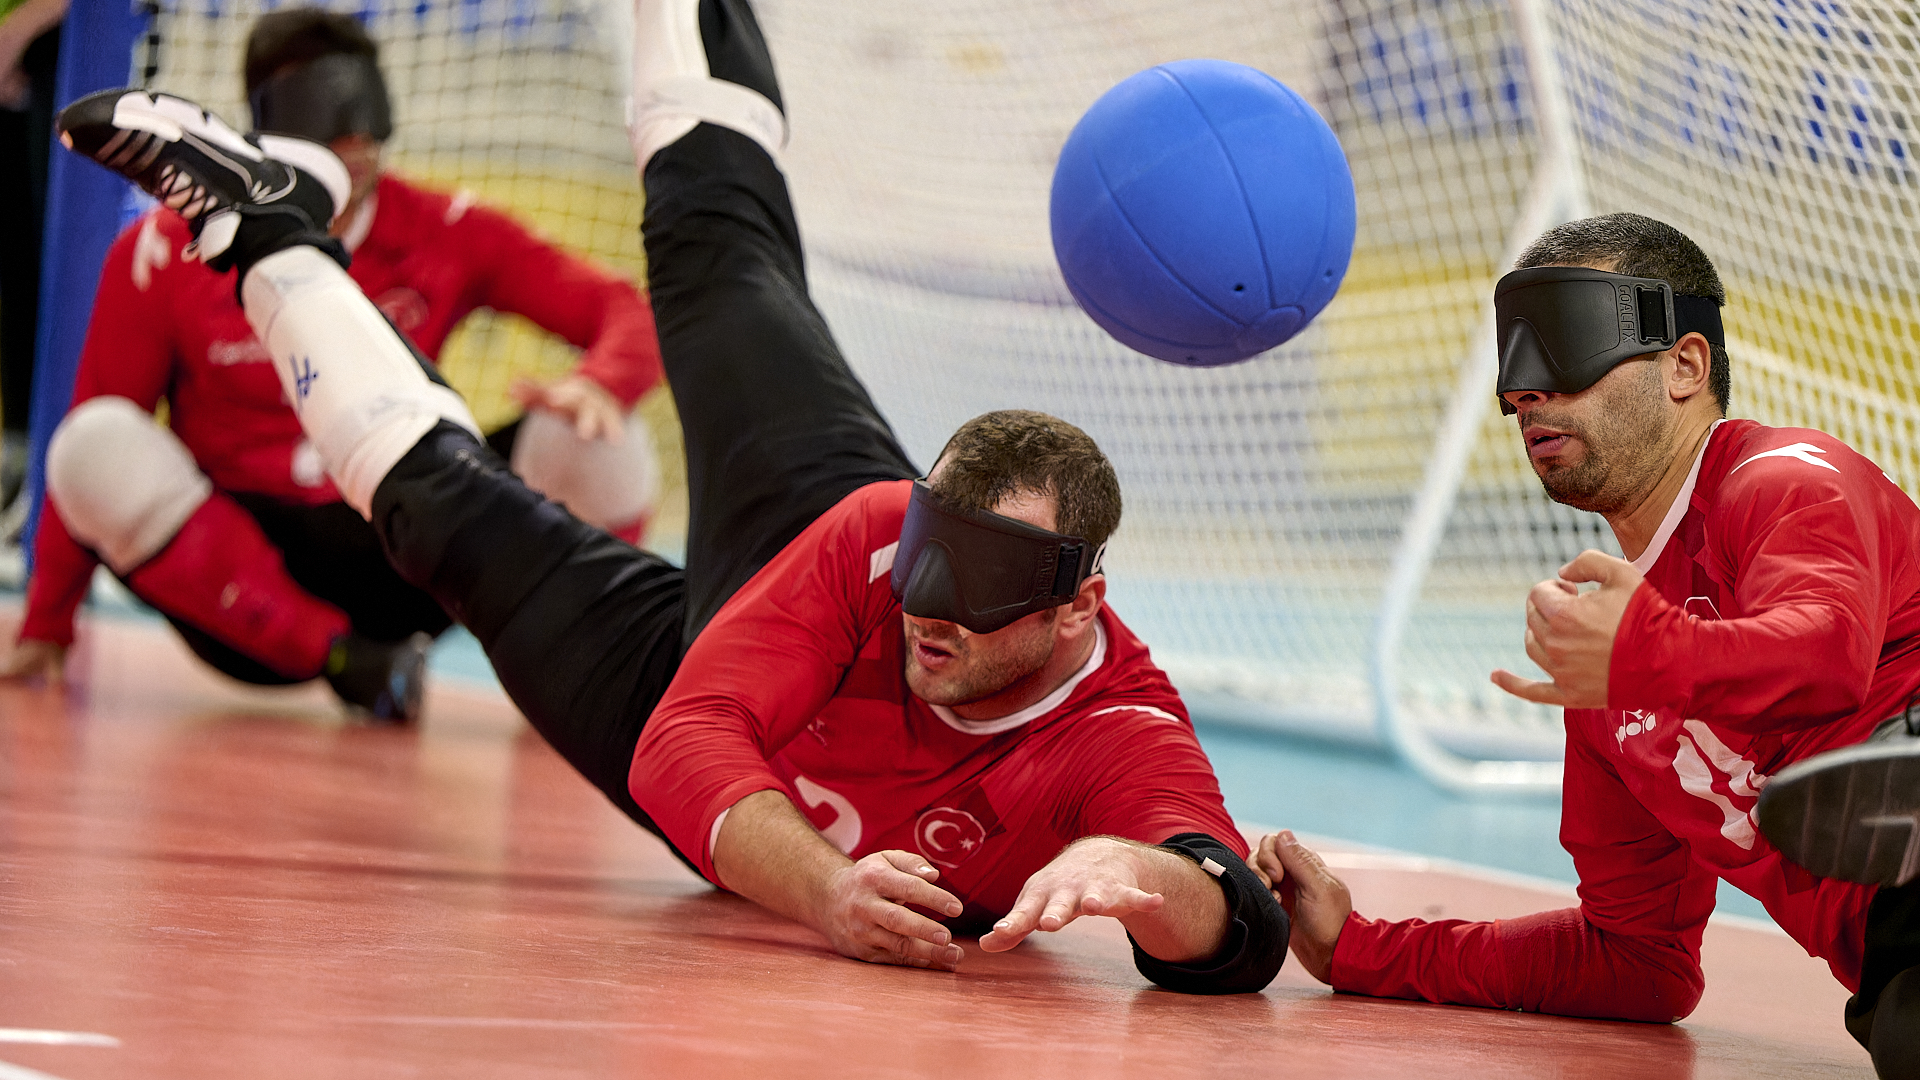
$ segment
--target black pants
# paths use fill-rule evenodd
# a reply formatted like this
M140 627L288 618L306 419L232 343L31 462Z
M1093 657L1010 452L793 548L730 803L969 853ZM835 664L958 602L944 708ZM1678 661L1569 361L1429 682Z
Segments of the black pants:
M452 620L431 596L402 580L386 557L376 533L357 512L340 502L315 507L284 503L269 496L249 493L228 493L258 523L269 542L279 549L289 574L305 591L345 611L356 634L377 641L397 642L418 631L437 636L450 626ZM237 680L260 685L287 685L304 680L287 677L188 622L163 612L193 652L209 665Z
M784 179L760 146L734 131L703 124L647 163L644 231L653 304L665 368L683 426L691 510L685 569L613 539L525 488L496 456L452 424L443 424L414 447L383 481L375 495L372 519L400 575L429 592L480 640L510 697L553 747L635 821L660 833L627 792L627 775L642 728L676 672L685 649L731 595L821 513L866 483L918 475L865 390L851 372L807 291L800 241ZM781 101L769 57L750 9L736 0L706 0L700 22L712 73Z

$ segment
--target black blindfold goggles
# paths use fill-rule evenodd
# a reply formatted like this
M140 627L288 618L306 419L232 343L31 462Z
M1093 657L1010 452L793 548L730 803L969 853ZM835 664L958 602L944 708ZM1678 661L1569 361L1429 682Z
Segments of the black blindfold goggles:
M256 132L296 136L324 144L346 135L363 134L383 142L392 135L391 107L384 79L374 59L355 54L331 54L277 74L260 84L249 97Z
M1627 276L1579 267L1538 267L1508 273L1496 284L1495 308L1500 356L1497 394L1532 390L1571 394L1585 390L1618 365L1631 359L1671 348L1688 333L1699 332L1712 344L1725 347L1719 305L1710 298L1676 294L1665 280ZM1501 397L1503 415L1517 411Z
M1099 571L1101 553L1081 537L1062 535L993 513L961 509L943 501L924 480L915 482L891 573L891 591L909 615L953 622L975 633L993 633L1029 614L1071 602L1085 578Z

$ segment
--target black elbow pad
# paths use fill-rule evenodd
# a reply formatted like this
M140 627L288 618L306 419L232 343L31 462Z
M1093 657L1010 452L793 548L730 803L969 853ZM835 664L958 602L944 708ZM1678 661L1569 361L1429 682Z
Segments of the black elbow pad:
M1191 964L1173 964L1151 956L1132 943L1136 968L1155 984L1172 991L1199 994L1255 993L1265 988L1282 968L1289 947L1290 921L1286 913L1254 872L1226 845L1203 832L1177 834L1158 846L1187 858L1212 873L1224 893L1230 928L1220 951L1213 957Z

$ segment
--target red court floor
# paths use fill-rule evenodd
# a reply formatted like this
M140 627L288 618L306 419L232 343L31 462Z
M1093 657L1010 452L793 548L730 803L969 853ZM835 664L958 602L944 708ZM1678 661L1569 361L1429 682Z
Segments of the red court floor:
M1133 970L1117 925L1096 919L1002 957L970 951L960 975L868 966L834 956L814 934L706 887L577 778L495 694L438 685L417 732L348 727L322 691L245 691L200 668L160 626L93 620L67 691L0 686L0 1062L0 1080L142 1078L1106 1076L1111 1077L1870 1077L1866 1059L1838 1023L1844 990L1781 934L1719 923L1707 935L1708 996L1692 1018L1676 1027L1596 1022L1335 996L1289 967L1265 994L1206 1000L1153 991ZM1338 854L1362 910L1374 915L1494 917L1567 904L1567 895L1349 850Z

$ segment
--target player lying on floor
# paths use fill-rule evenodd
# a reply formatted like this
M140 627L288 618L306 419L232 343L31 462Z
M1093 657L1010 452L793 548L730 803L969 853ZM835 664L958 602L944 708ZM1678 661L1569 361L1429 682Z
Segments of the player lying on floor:
M382 719L406 720L417 707L425 639L451 624L437 603L393 574L366 522L345 505L315 458L235 297L232 280L197 261L187 222L161 207L130 226L109 251L77 375L73 409L52 442L33 576L18 646L0 667L0 676L58 675L79 606L99 560L170 621L199 656L232 677L257 684L291 683L326 675L343 698ZM434 193L382 170L381 151L393 128L375 45L353 18L312 8L291 8L260 17L246 40L245 78L256 129L325 142L348 164L351 192L333 230L352 255L352 278L419 349L436 358L454 327L478 306L517 313L586 350L576 371L550 385L520 388L533 412L488 437L517 473L589 522L636 541L659 493L650 437L630 407L662 377L651 310L632 286L535 237L509 218L458 196ZM169 402L169 428L157 427L149 416L162 396Z
M114 92L79 101L61 116L69 143L179 204L216 267L238 267L245 306L318 453L349 503L369 515L398 571L439 598L483 643L508 693L548 740L614 802L711 881L818 930L845 956L953 970L963 958L953 934L983 931L990 952L1089 914L1119 918L1133 939L1138 968L1158 984L1191 992L1257 991L1269 982L1286 956L1286 915L1242 860L1244 849L1175 691L1104 600L1100 554L1121 510L1109 462L1078 428L1034 412L991 413L962 426L923 483L841 355L806 289L798 231L774 156L786 134L770 60L745 0L647 0L638 5L636 151L646 186L645 236L664 359L685 432L692 513L685 571L594 531L520 484L477 439L461 401L431 382L336 264L316 226L332 210L322 180L340 169L312 144L269 146L303 172L287 199L260 205L197 144L244 165L260 191L285 188L287 171L178 98Z
M1730 379L1719 311L1726 294L1706 254L1675 229L1642 216L1619 214L1564 224L1538 239L1495 290L1502 345L1499 392L1549 497L1605 516L1630 562L1588 550L1527 597L1526 653L1552 677L1544 683L1496 671L1494 682L1524 699L1566 707L1567 742L1561 839L1579 871L1580 907L1500 922L1374 922L1353 912L1344 886L1288 834L1262 839L1256 865L1294 895L1294 951L1308 970L1340 991L1576 1015L1667 1022L1687 1016L1703 992L1700 945L1721 877L1762 901L1777 923L1855 993L1845 1019L1885 1077L1920 1077L1920 883L1911 882L1919 772L1900 783L1893 766L1914 760L1915 689L1920 689L1920 508L1872 463L1826 433L1725 419ZM1854 779L1862 804L1804 798L1810 782ZM1764 788L1768 804L1792 796L1783 813L1755 815Z

